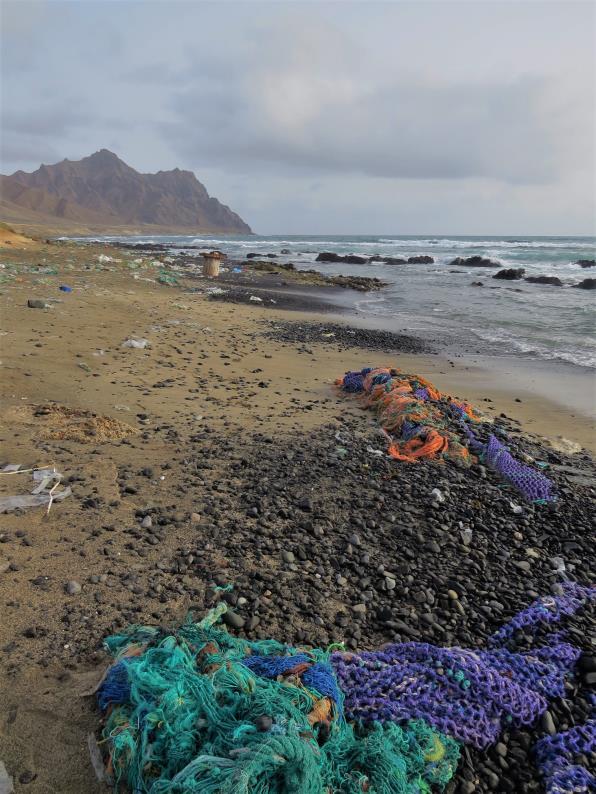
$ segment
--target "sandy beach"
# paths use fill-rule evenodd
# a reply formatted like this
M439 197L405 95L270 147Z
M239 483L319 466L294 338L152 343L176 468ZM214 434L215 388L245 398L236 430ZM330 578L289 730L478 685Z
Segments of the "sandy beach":
M395 566L390 535L379 532L378 547L370 542L371 566L350 575L343 593L324 555L318 562L300 536L311 533L301 513L274 520L266 486L276 469L291 464L284 477L294 499L308 497L325 505L317 519L328 541L367 529L349 523L355 506L348 503L357 480L383 470L390 478L396 462L353 458L365 468L345 473L334 457L336 430L348 429L367 446L376 432L373 415L336 392L332 383L347 370L381 363L421 374L446 392L474 403L489 418L500 418L514 442L576 473L552 472L577 518L593 489L592 459L596 444L590 411L549 398L517 369L505 378L486 361L451 360L381 342L367 348L366 333L351 347L325 328L343 319L325 304L325 287L285 275L281 290L268 274L250 273L248 291L261 300L232 302L210 299L207 289L223 282L176 276L177 283L158 283L165 266L152 256L100 245L33 243L6 236L0 243L0 353L2 377L0 420L3 465L56 466L73 492L49 511L37 508L0 515L0 739L3 759L19 790L39 794L87 794L106 790L94 779L85 737L97 728L98 716L92 698L81 697L105 667L104 636L132 622L166 623L181 620L190 608L201 611L213 601L212 583L233 582L253 611L242 624L258 636L280 636L287 630L294 640L324 643L346 637L333 615L355 597L349 587L365 589L384 553ZM477 642L517 606L556 582L548 562L563 541L579 579L593 561L582 520L529 510L513 531L508 501L491 478L488 485L474 473L470 499L462 494L444 523L450 526L464 508L476 513L478 523L506 539L507 552L532 563L532 569L508 576L504 560L485 559L465 573L470 615L476 615L474 603L501 602L501 607L480 617L444 619L443 630L428 634L417 619L410 625L425 639ZM432 479L448 488L446 468L418 466L413 480L397 480L423 535L427 512L424 494ZM266 567L292 590L303 575L318 594L306 602L294 590L286 613L280 612L270 579L252 580L261 602L255 607L249 581ZM298 473L317 445L336 463L318 482ZM364 648L389 640L397 633L372 620L350 637ZM0 496L31 492L30 474L2 475ZM288 322L288 328L318 324L315 342L281 341L278 331ZM446 580L454 579L469 550L443 553ZM322 496L327 476L348 501L334 506ZM363 515L372 516L373 497L362 491ZM436 604L442 604L441 585L419 574L426 587L436 587ZM248 547L245 532L262 532L254 548ZM301 565L291 564L297 544L304 550ZM409 586L401 619L410 620ZM149 515L154 523L150 534L139 525ZM128 340L147 340L141 348L122 346ZM478 791L484 791L480 766L475 767ZM30 298L47 304L47 308L29 308ZM297 299L286 309L279 308L290 294ZM236 534L245 559L232 548ZM280 553L291 546L293 555L280 559ZM261 531L257 515L268 519ZM498 577L508 584L500 593Z

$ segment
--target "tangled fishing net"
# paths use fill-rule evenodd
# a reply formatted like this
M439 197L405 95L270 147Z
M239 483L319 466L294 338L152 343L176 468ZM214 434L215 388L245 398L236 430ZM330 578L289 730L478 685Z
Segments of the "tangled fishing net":
M442 649L423 643L396 644L375 652L356 654L316 649L297 649L272 640L252 642L231 636L216 624L227 607L223 602L198 623L188 621L171 633L152 627L134 627L105 641L115 659L98 691L98 703L105 715L102 743L108 772L117 790L155 794L241 794L331 794L335 793L420 794L444 787L456 771L461 742L482 747L495 739L504 726L531 724L547 708L547 699L562 695L566 678L580 653L557 636L549 645L544 628L594 598L594 589L566 583L564 596L540 600L524 619L525 631L546 644L532 652L514 653L501 645L509 633L494 636L491 650L476 652L456 648ZM568 747L580 748L595 739L589 728L568 738L549 737L537 755L548 780L578 779L583 772L567 769ZM568 791L549 785L551 794Z
M490 433L487 443L480 441L469 425L483 420L469 404L440 393L433 385L420 376L405 374L396 369L380 367L348 372L336 382L345 392L364 395L366 406L375 408L382 428L390 437L388 452L395 459L414 463L422 459L448 459L463 465L471 465L471 452L508 481L529 501L543 503L555 500L552 483L546 476L513 458L503 443Z

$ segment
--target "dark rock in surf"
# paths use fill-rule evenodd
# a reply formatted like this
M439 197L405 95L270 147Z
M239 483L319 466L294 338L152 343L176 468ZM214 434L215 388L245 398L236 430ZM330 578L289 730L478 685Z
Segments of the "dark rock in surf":
M493 279L510 280L517 280L522 278L525 272L525 268L507 268L500 271L493 276Z
M542 275L538 276L534 276L526 277L524 280L528 282L540 284L550 285L562 287L564 285L559 278L552 276L545 276Z
M368 262L367 258L351 254L345 256L330 252L323 252L318 254L316 261L325 262L342 262L350 264L364 264Z
M384 257L377 255L370 257L368 261L372 263L375 262L381 262L387 264L406 264L407 260L403 258L395 257Z
M586 290L592 290L596 289L596 278L588 278L575 285L574 284L575 288Z
M411 264L415 264L419 263L424 264L434 263L434 257L427 255L419 255L413 256L408 258L407 262Z
M498 267L500 264L489 259L477 255L465 258L457 257L449 263L449 266L486 267Z
M574 264L576 264L583 268L588 268L595 267L596 265L596 260L594 259L588 260L590 259L581 259L583 260L579 260Z

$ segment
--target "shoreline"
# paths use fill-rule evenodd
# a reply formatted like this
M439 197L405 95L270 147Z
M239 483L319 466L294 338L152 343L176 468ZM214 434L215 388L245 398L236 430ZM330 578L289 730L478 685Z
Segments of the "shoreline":
M0 757L17 781L23 775L32 794L100 794L84 738L99 727L95 701L78 695L91 689L107 664L102 639L134 623L174 626L192 612L200 617L223 596L237 616L230 630L253 639L269 638L320 647L343 641L349 649L374 649L389 641L417 641L477 648L506 620L540 595L558 592L562 580L551 560L564 558L570 578L587 581L594 567L587 504L594 492L594 462L588 450L568 456L531 435L549 429L547 407L562 433L562 413L543 401L515 403L515 394L497 395L459 361L413 350L419 339L349 327L349 317L213 301L204 290L221 282L176 275L181 284L159 281L163 264L136 263L105 246L43 245L29 251L3 251L3 261L20 261L0 288L2 391L0 429L4 464L54 465L73 492L46 512L42 507L0 515L0 698L11 718L0 730ZM493 403L476 402L517 456L544 462L561 498L552 505L520 504L520 496L483 465L401 464L381 453L385 443L373 413L332 385L347 370L385 362L428 376L439 387L462 397L487 396ZM0 496L31 493L30 474L0 477ZM483 773L490 754L470 753L478 794L489 791ZM514 736L505 739L531 771L529 748L537 736L528 732L523 748ZM578 617L574 625L584 651L589 654L589 617ZM461 526L473 530L475 542L463 541ZM552 705L553 718L562 725L567 715ZM435 488L445 496L442 505L432 501ZM509 790L515 790L518 770L512 769ZM305 298L323 290L310 284ZM584 425L576 418L569 426L578 432ZM458 593L456 611L447 590ZM272 285L255 273L254 284ZM28 308L31 299L49 308ZM124 346L132 338L145 347Z
M265 260L227 261L228 270L217 279L204 279L196 270L183 272L174 259L175 274L182 281L177 288L182 301L195 295L224 306L245 307L248 316L265 309L265 318L270 321L279 315L280 321L337 323L387 336L387 352L393 365L391 339L400 340L405 334L409 341L407 353L400 349L395 351L404 369L418 372L437 384L440 389L474 403L481 403L488 416L503 412L521 424L521 429L568 451L579 445L596 455L596 388L592 371L570 363L518 357L454 352L441 338L419 338L407 331L397 332L390 327L395 325L372 315L366 316L355 308L363 297L382 295L382 286L375 285L377 292L356 291L331 285L325 276L315 271L287 271L278 262ZM143 251L137 248L129 249L118 244L56 243L41 248L59 253L64 248L83 259L95 259L98 251L109 251L115 260L123 253L129 257L142 257ZM359 355L356 366L375 365L380 358L364 359ZM143 267L147 268L155 253L149 245ZM143 282L143 274L133 271L134 287ZM222 288L227 294L208 296L211 288ZM22 251L26 258L35 257L36 247ZM186 257L186 265L196 266L197 257ZM247 268L240 275L230 271L237 265ZM360 291L369 279L355 279ZM412 344L419 340L420 352L415 356ZM250 301L252 295L263 300ZM387 364L387 356L380 356Z

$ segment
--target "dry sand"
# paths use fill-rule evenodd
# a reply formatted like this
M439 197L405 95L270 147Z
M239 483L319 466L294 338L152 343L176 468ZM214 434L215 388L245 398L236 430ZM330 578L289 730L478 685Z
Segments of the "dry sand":
M123 466L151 467L163 477L154 487L163 502L176 503L176 469L167 470L178 436L204 426L233 436L250 429L281 435L328 424L339 412L331 382L344 371L383 360L431 378L440 388L477 402L488 414L504 412L528 431L551 437L562 436L595 450L589 420L524 393L522 404L514 401L520 395L486 383L486 373L433 356L384 356L362 349L342 352L332 345L313 346L310 353L262 337L263 308L210 302L206 297L156 283L157 267L131 271L121 263L98 264L97 254L126 257L107 248L35 244L17 251L14 238L1 252L0 261L59 268L58 275L23 271L0 285L0 353L2 377L0 428L3 461L28 465L55 464L86 499L99 500L104 510L84 510L77 499L66 499L46 516L42 508L0 518L0 554L0 757L16 779L16 790L40 794L88 794L105 789L96 784L88 760L85 735L97 725L92 701L77 696L103 663L102 653L83 653L81 637L71 637L64 583L103 573L105 561L91 535L97 521L119 527L133 523L135 507L146 503L143 492L122 500L118 480ZM29 492L29 474L0 477L1 494ZM182 597L164 607L164 618L180 617L189 606ZM313 315L267 310L267 318L313 319ZM121 347L126 338L147 338L151 345L144 350ZM28 298L51 300L51 309L28 309ZM354 404L342 403L341 411L359 411ZM72 294L58 291L60 283L72 286ZM92 623L94 604L89 596L88 617ZM134 592L119 594L134 605ZM24 636L32 626L34 637Z

